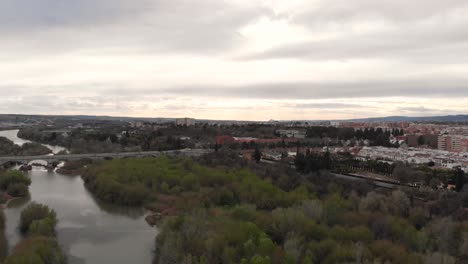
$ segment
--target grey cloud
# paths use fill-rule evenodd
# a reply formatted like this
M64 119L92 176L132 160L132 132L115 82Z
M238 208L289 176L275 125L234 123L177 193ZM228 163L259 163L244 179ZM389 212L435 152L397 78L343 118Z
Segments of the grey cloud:
M68 52L78 49L108 49L114 47L121 49L131 49L147 54L154 52L216 52L236 46L244 41L237 32L241 28L262 16L271 14L270 10L263 7L239 6L223 0L202 0L198 1L184 0L140 0L136 1L120 0L76 0L72 1L46 0L42 1L30 0L7 0L0 3L0 32L11 35L6 44L11 43L7 48L27 52L48 53Z
M431 112L435 110L436 109L433 109L421 106L416 106L418 107L400 107L396 108L400 111L409 112Z
M424 20L435 16L442 15L453 12L462 7L466 7L466 2L458 0L447 0L443 1L437 0L415 0L411 1L401 0L353 0L353 2L337 0L327 0L325 1L318 1L308 10L294 17L296 21L307 24L311 26L316 26L323 25L327 23L343 23L351 20L364 19L372 19L381 18L398 22L398 23L419 20Z
M435 79L430 76L420 76L420 78L403 80L382 80L347 82L301 82L265 83L245 85L243 86L194 86L174 87L167 89L149 89L144 91L147 93L158 93L163 92L169 94L175 94L187 96L220 97L247 98L278 99L316 99L339 98L380 97L390 97L394 96L407 97L416 97L420 96L429 97L435 97L439 96L444 98L461 96L462 97L468 97L468 93L467 80L446 78L440 79Z
M279 14L266 7L247 4L241 5L242 1L212 0L0 0L0 61L6 75L11 72L15 76L25 76L14 83L30 83L30 86L8 85L12 78L6 78L0 86L5 95L0 98L0 111L29 113L59 111L95 113L130 113L134 109L184 112L211 109L215 112L230 111L247 112L250 107L238 106L231 102L228 110L208 104L203 106L199 101L243 99L273 99L279 106L291 111L321 110L336 113L347 111L366 114L367 105L340 103L298 103L279 105L282 99L302 100L317 99L379 97L403 97L409 100L416 97L449 98L468 98L468 79L462 74L468 60L467 2L460 0L417 0L413 1L395 0L355 0L351 1L333 0L316 1L303 9ZM350 76L352 81L337 77L336 81L297 82L295 78L285 76L282 82L265 82L255 83L242 73L244 64L247 72L255 67L249 60L261 60L274 58L293 58L302 60L298 66L307 68L306 61L314 61L311 68L320 66L316 61L332 60L377 59L385 70L394 62L409 70L395 69L395 76L412 76L408 79L388 78L389 74L376 68L369 80L356 80L353 76L361 62L344 67L348 72L337 66L337 76ZM148 56L162 54L171 66L166 69L161 66L154 75L169 75L171 78L153 78L169 81L178 77L174 64L180 64L181 71L191 71L181 56L191 52L211 62L197 67L214 67L212 61L221 60L219 68L202 71L202 76L192 76L185 72L177 83L188 83L184 86L162 85L149 81L152 73L138 72L133 79L119 82L120 76L112 80L112 70L116 75L131 65L124 65L117 69L97 69L93 76L85 76L89 71L84 71L80 77L81 67L93 63L94 57L98 61L113 61L117 56L130 58L137 65L140 54L142 64L136 67L152 67ZM231 62L233 54L255 49L256 45L240 35L239 30L265 16L273 20L280 19L305 28L311 41L276 47L261 53L247 54L240 60ZM61 85L33 85L40 82L63 83L62 70L56 71L57 66L75 73L76 83ZM412 108L394 108L395 112L410 113L432 113L437 110L416 106ZM43 62L46 67L44 73L52 80L27 75ZM292 74L302 80L320 78L308 72ZM70 67L59 60L53 63L63 52L71 59ZM271 80L263 75L269 66L261 62L258 67L266 66L255 79ZM297 60L286 60L283 67L295 68ZM373 33L362 33L360 26L373 28ZM457 63L457 66L437 67L439 63ZM242 81L245 85L229 85L229 80ZM368 69L374 62L363 61L362 65ZM384 27L373 27L373 23L383 22ZM222 76L210 79L211 71ZM425 63L420 69L412 62ZM206 78L207 85L199 81L202 77ZM10 56L14 62L11 68L8 60ZM98 78L102 72L104 78L101 83ZM123 59L115 64L127 62ZM5 91L13 95L8 98ZM434 72L425 75L420 72Z
M395 0L376 1L372 0L360 0L352 1L331 0L327 1L318 1L304 11L298 10L293 11L288 18L289 22L303 26L309 30L311 40L272 48L268 50L245 55L241 59L294 58L306 60L336 60L359 59L395 59L426 63L464 63L468 58L468 34L466 30L468 5L465 1L453 0L444 1L434 0L417 0L413 1ZM357 25L372 27L373 24L381 25L385 20L384 27L374 29L371 34L356 29ZM324 32L342 32L339 36L332 38L314 38L315 34Z
M193 103L201 104L199 98L205 98L208 102L214 98L234 98L273 99L277 100L284 99L304 99L365 98L404 97L411 98L415 97L450 98L459 97L468 99L468 78L454 78L450 76L436 75L419 75L404 79L382 79L351 81L336 81L296 82L292 81L255 83L235 86L231 85L217 85L211 84L205 85L198 83L180 86L164 86L156 84L149 86L140 84L128 85L116 83L84 83L50 86L16 86L14 95L23 97L43 94L52 98L69 96L83 102L96 102L101 103L119 101L136 102L149 99L161 102L175 98L192 98ZM307 108L334 107L332 108L359 107L358 104L335 103L330 105L312 104L301 104L297 107ZM13 86L1 85L0 90L4 91L11 90Z
M39 1L33 0L4 0L0 2L0 28L4 30L29 31L51 27L75 27L90 26L103 23L109 23L117 19L130 18L142 13L147 9L151 2L147 0L131 1L123 0L43 0Z
M241 59L295 58L309 60L340 60L369 58L384 59L396 59L407 60L415 62L448 63L464 63L468 57L468 32L465 30L468 19L461 22L446 24L441 24L436 28L426 25L415 25L402 28L369 34L359 34L324 40L310 41L286 45L279 47L273 48L264 52L245 55Z
M5 23L2 27L10 26L23 27L40 26L44 27L59 26L75 26L96 25L108 23L116 20L133 19L154 9L161 6L171 1L159 0L137 0L133 1L123 0L43 0L39 1L31 0L4 0L0 3L1 21Z
M296 108L313 109L340 109L353 108L351 109L363 108L364 106L358 104L340 103L306 103L302 104L296 104L291 106Z
M395 113L399 113L402 115L414 116L417 115L429 116L436 115L449 115L454 113L454 111L449 109L440 109L421 106L418 106L414 107L397 107L393 110Z

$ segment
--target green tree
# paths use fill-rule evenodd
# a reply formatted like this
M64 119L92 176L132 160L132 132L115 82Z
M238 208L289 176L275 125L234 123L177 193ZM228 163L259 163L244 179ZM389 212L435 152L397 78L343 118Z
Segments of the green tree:
M262 154L258 147L257 147L254 152L253 157L254 160L258 163L259 163L262 157Z
M458 192L460 192L463 188L466 182L465 174L463 170L460 169L462 168L456 168L453 173L452 179L455 184L456 188L454 189Z
M31 182L30 178L20 171L12 170L7 172L3 175L0 175L0 189L4 190L8 190L8 189L10 185L21 184L28 186L32 183Z
M50 230L54 230L57 220L55 211L49 208L48 206L33 202L21 212L20 219L19 230L24 234L28 233L33 226L35 231L39 231L40 234L44 229ZM46 228L45 225L51 225ZM39 222L43 220L46 220L43 222ZM36 223L36 221L40 221Z
M330 153L327 147L327 150L324 155L323 157L323 161L322 168L328 170L331 168L331 160Z
M8 186L7 193L12 196L15 197L22 197L27 196L29 192L28 187L28 186L23 183L14 183L16 184L11 184Z

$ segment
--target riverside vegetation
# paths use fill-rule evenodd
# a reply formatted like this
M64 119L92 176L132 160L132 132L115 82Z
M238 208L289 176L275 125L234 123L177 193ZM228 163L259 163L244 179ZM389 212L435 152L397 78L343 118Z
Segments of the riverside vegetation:
M228 153L215 153L196 160L169 157L104 161L90 166L82 176L86 185L98 198L120 205L142 205L166 215L160 225L160 233L157 237L154 264L177 263L241 263L246 264L281 263L451 263L467 261L468 251L468 222L463 207L468 206L468 196L464 190L458 192L438 192L429 188L422 190L398 189L393 191L374 188L365 182L354 182L330 177L326 171L304 174L299 174L286 165L249 164Z
M17 197L26 197L29 193L29 187L31 183L31 179L23 173L19 171L10 170L6 172L0 172L0 194L2 198L2 203L6 202L10 199Z
M19 229L24 236L24 239L16 245L12 253L1 263L6 264L63 264L67 263L66 258L61 249L55 236L55 228L57 221L55 212L46 206L32 202L28 207L23 210L20 217Z
M26 143L21 146L14 144L14 142L4 137L0 137L0 156L24 156L43 155L51 153L50 149L38 143Z
M66 259L59 246L55 234L55 227L57 222L56 213L45 205L38 204L33 202L26 208L22 211L18 228L24 237L22 241L16 245L11 254L4 261L0 263L5 264L62 264L66 263ZM31 180L28 176L19 171L10 170L5 172L0 173L0 188L4 202L15 197L23 197L29 195L29 187ZM3 235L5 224L5 218L2 210L0 213L0 222L1 234ZM0 245L2 252L7 250L6 240L2 239L0 243L6 245Z

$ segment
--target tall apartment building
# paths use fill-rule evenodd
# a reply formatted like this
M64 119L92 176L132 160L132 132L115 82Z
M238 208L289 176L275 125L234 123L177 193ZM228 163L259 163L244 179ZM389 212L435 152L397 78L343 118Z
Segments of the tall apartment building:
M438 139L438 149L443 150L454 152L464 152L468 151L468 137L459 135L440 135Z

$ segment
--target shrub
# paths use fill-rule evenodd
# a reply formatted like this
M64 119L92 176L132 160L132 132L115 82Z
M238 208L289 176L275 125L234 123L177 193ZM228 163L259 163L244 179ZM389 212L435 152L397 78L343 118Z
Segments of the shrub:
M39 204L32 202L27 208L23 210L20 217L20 221L19 228L22 233L26 234L31 230L35 232L42 233L42 232L49 233L51 227L55 228L56 222L56 212L45 205Z
M11 170L13 171L9 171L0 177L0 189L3 190L8 190L8 189L10 185L18 184L22 183L26 186L30 186L31 182L30 178L21 172L19 171L15 171Z
M44 219L40 220L36 220L32 222L29 228L29 234L32 235L53 236L55 235L55 230L56 220L51 216L49 216Z
M7 193L12 196L17 197L22 197L27 196L29 191L27 186L23 183L16 183L8 186Z
M23 240L14 248L13 254L5 259L4 264L21 264L25 263L44 264L63 264L67 263L65 256L61 250L57 241L55 238L46 237L42 236L34 236Z

